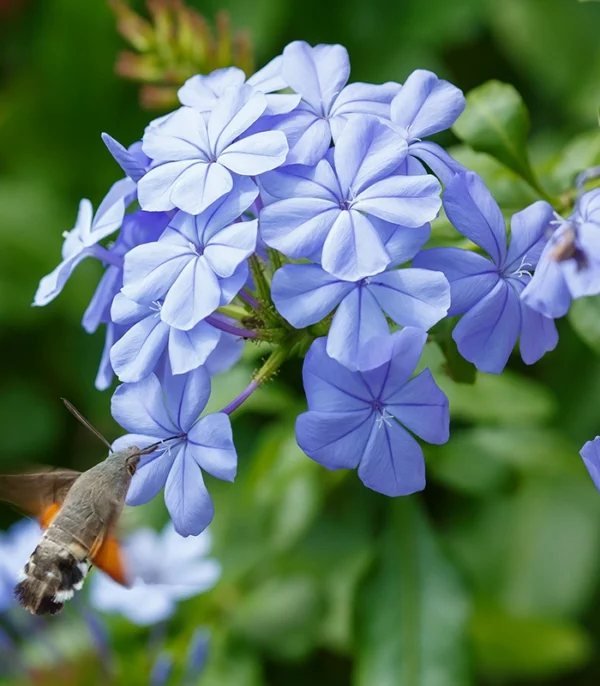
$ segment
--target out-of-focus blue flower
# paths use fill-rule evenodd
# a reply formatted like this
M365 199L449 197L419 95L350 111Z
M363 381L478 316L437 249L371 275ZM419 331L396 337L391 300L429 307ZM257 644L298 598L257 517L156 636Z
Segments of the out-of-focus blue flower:
M244 135L264 112L267 106L266 96L248 85L226 88L208 117L189 107L183 107L167 117L160 125L148 127L143 139L143 150L156 164L138 181L138 195L141 207L149 211L180 209L191 214L198 214L231 190L234 184L234 175L254 176L273 169L283 162L289 150L284 133L277 131L267 131Z
M151 671L149 684L152 686L165 686L173 670L174 664L173 658L169 655L165 653L161 653L157 658L154 663Z
M466 313L453 330L453 337L462 356L484 372L499 373L503 370L519 337L521 356L525 363L532 364L557 345L558 336L553 319L545 317L531 308L520 299L521 293L531 278L529 270L535 268L546 240L545 232L554 212L548 203L539 201L512 217L510 242L508 249L505 224L501 211L482 181L475 173L457 174L446 188L444 195L444 208L451 223L465 236L488 254L490 259L474 252L457 248L437 248L425 251L416 256L412 265L443 272L451 284L451 299L450 316Z
M197 628L193 635L189 646L186 672L186 676L191 680L196 678L202 671L205 665L208 654L210 639L210 632L204 628Z
M420 329L408 327L392 335L383 346L372 345L378 357L382 355L378 347L387 347L387 362L366 372L352 372L328 356L324 338L317 339L310 348L303 367L303 378L309 410L298 417L296 424L297 443L307 455L329 469L358 468L358 475L366 486L389 496L408 495L425 487L425 467L422 449L412 433L430 443L445 443L449 436L448 400L436 384L428 368L411 380L428 335Z
M600 437L596 437L596 438L585 443L580 452L580 454L596 488L600 491Z
M221 306L229 303L247 281L248 275L247 259L255 250L257 238L257 221L235 221L255 200L258 190L250 179L240 179L230 193L212 205L198 216L180 212L175 216L158 242L147 243L131 250L125 257L125 268L123 293L131 300L147 305L160 300L164 301L160 309L160 318L170 326L188 331Z
M386 315L399 326L412 326L427 330L445 316L450 305L450 287L443 273L414 268L394 269L354 282L337 279L315 264L284 265L275 273L272 284L272 298L279 312L296 328L303 328L320 321L336 308L327 339L327 354L350 369L362 368L361 355L370 344L370 340L390 335ZM413 229L403 229L409 233Z
M541 256L534 275L522 294L523 301L530 307L546 316L555 318L565 316L573 299L600 294L600 188L581 195L574 213L569 219L559 222L558 227L550 238Z
M34 298L34 306L45 306L59 295L77 265L87 257L94 256L101 260L111 259L107 250L96 244L120 228L124 218L125 211L135 192L135 184L128 178L115 182L94 215L91 203L88 199L81 200L74 229L63 234L65 239L62 249L62 262L49 274L42 278Z
M321 264L325 271L339 278L353 281L379 273L388 267L392 259L377 228L377 219L411 228L421 227L435 217L441 205L439 182L432 175L406 176L392 174L406 157L407 143L387 126L373 118L359 119L353 118L344 128L333 151L332 162L323 159L314 169L294 167L264 175L263 186L274 201L262 210L259 224L262 237L267 244L293 259L306 258Z
M135 580L130 588L121 586L105 575L95 574L91 583L91 602L96 609L105 612L120 614L139 625L151 625L167 619L175 612L177 603L205 592L214 587L221 575L221 567L218 561L207 557L211 550L212 540L208 530L198 536L187 538L180 536L170 522L160 534L149 528L139 529L124 542L124 552L130 578Z
M455 173L466 171L464 167L458 163L437 144L430 141L421 141L424 137L441 132L451 127L464 109L466 102L462 91L448 82L440 79L432 72L425 70L416 70L410 74L391 103L391 121L407 140L410 159L406 161L408 173L424 173L424 169L418 160L424 161L446 185Z
M202 366L188 374L175 376L166 372L162 382L153 374L134 384L122 384L114 393L111 406L114 419L130 433L118 439L113 445L115 450L133 445L144 447L162 440L166 441L156 450L143 457L131 484L127 498L128 505L139 505L150 501L165 487L165 502L178 533L183 536L196 535L202 532L212 520L214 512L213 504L202 477L202 469L217 478L233 481L236 472L237 460L229 417L221 412L199 418L207 403L211 387L209 374ZM175 436L179 437L174 440L166 440Z
M373 116L389 120L391 100L400 88L395 82L379 85L356 83L346 86L350 73L350 63L347 51L342 45L319 45L312 47L304 41L294 41L283 50L281 74L286 85L302 96L300 103L291 113L273 121L272 125L285 133L291 148L285 164L314 165L322 159L329 148L333 137L336 142L346 122L356 116Z
M38 525L34 520L24 519L14 524L7 532L0 532L0 613L4 611L14 604L13 590L19 579L19 575L28 559L39 543L42 534Z
M289 112L297 106L300 100L300 96L295 94L279 94L272 91L284 90L287 86L281 74L282 59L280 55L253 75L246 81L245 73L240 69L235 67L219 69L207 75L195 75L188 79L178 91L178 97L182 105L190 107L204 114L208 115L216 105L219 99L228 87L238 87L245 83L266 94L267 106L263 115L281 115Z

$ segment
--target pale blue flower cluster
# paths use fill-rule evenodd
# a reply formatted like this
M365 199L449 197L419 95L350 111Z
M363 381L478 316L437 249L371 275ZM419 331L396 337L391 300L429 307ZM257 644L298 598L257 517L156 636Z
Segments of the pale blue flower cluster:
M147 502L162 490L177 533L196 536L210 524L214 509L202 473L233 481L238 466L229 416L274 370L266 364L242 394L217 413L203 415L211 391L211 377L236 363L245 339L269 340L280 361L295 351L307 351L303 375L309 410L298 418L295 434L304 452L330 469L354 467L367 486L392 496L424 488L424 458L416 437L437 444L448 440L448 403L428 371L411 379L431 328L447 316L464 315L453 332L460 352L483 371L501 372L518 338L523 359L531 364L557 344L553 317L519 296L534 287L536 276L526 288L546 242L552 210L540 202L513 217L510 245L502 215L480 179L467 171L436 143L422 139L450 128L466 106L462 91L429 71L416 70L401 84L350 83L349 54L340 44L311 46L298 40L249 80L236 67L190 78L179 91L181 108L148 124L141 140L127 149L105 133L102 139L127 176L115 184L94 215L89 201L82 201L75 228L66 234L61 265L41 281L34 304L45 305L58 295L76 266L88 256L100 260L107 268L82 322L89 333L106 324L106 345L97 380L98 388L108 388L115 373L121 383L112 400L113 416L129 432L114 445L162 443L153 453L144 457L127 498L130 505ZM442 183L446 186L443 201L449 219L476 249L446 248L422 251L442 204ZM581 204L578 216L581 251L591 206ZM120 230L113 243L105 240Z

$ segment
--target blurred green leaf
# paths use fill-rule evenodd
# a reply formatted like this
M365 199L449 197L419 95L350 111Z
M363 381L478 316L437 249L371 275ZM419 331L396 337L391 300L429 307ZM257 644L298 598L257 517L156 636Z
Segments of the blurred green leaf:
M584 342L595 352L600 354L600 295L581 298L573 301L568 316L569 321L573 328Z
M259 654L239 642L232 639L222 627L218 627L211 632L210 647L208 654L208 662L206 667L199 678L199 682L204 686L262 686L266 683L263 678Z
M515 497L511 523L506 522L510 532L506 553L506 570L501 595L506 608L517 614L560 617L571 616L585 608L591 597L600 569L600 497L581 464L581 474L577 477L563 476L544 479L537 474L527 479ZM574 452L573 460L580 463L579 456Z
M476 654L481 670L492 678L529 677L540 677L552 675L578 667L587 659L591 651L591 644L585 632L575 624L567 621L530 617L513 616L500 609L486 606L476 608L473 618L471 630Z
M572 188L576 176L581 172L600 163L600 130L594 130L580 134L569 141L561 150L553 162L552 174L556 182L562 190L568 190Z
M360 595L357 622L357 660L353 683L358 686L465 686L470 683L466 637L466 624L468 616L468 601L456 571L442 555L431 529L415 497L398 498L390 504L390 520L381 542L381 560L373 574L365 583Z
M527 109L519 93L512 85L492 80L470 91L467 95L467 107L453 127L454 133L476 151L490 154L519 175L544 197L546 193L540 186L531 166L527 150L527 137L529 130L529 117Z
M559 475L582 475L582 464L573 457L577 454L577 447L556 431L547 428L511 427L481 427L455 432L448 443L435 449L433 459L429 460L429 466L436 478L453 488L472 494L484 494L499 489L507 484L513 470L526 474L541 476L552 474Z
M230 618L230 626L235 633L244 637L247 642L260 648L266 652L284 659L297 659L306 655L316 644L323 607L322 597L315 581L308 576L297 575L286 577L275 577L266 580L244 596L234 608Z

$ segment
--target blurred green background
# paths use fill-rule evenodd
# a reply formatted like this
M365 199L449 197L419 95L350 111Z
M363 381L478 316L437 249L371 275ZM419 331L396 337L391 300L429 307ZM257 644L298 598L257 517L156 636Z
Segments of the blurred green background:
M593 299L579 302L569 321L560 322L560 347L531 369L515 358L502 377L479 375L475 386L455 384L441 373L442 356L430 345L426 356L450 398L453 422L450 444L427 451L428 487L423 495L392 501L363 488L354 473L329 473L303 456L293 441L293 419L303 408L299 362L293 362L234 419L241 469L235 485L210 481L216 502L215 552L224 565L224 579L212 593L184 605L168 629L169 640L180 653L196 624L211 625L214 638L210 664L199 683L218 686L304 685L343 686L453 686L509 684L590 685L600 681L600 499L578 457L579 446L600 432L600 303ZM99 277L98 264L83 263L58 300L42 310L30 306L39 278L58 264L62 232L72 227L80 197L89 197L96 205L120 172L99 138L104 130L126 144L138 139L152 115L139 109L137 86L117 78L112 67L123 44L105 0L0 0L0 471L26 468L31 461L85 469L103 457L103 448L63 408L59 397L66 396L111 440L120 432L109 413L110 392L99 393L93 386L104 334L86 335L79 322ZM430 68L467 91L491 78L515 84L532 116L531 156L542 179L552 190L567 191L577 171L600 161L597 115L600 99L600 3L552 0L191 0L210 19L220 9L229 10L235 28L249 28L260 67L293 39L344 44L351 54L353 80L402 81L413 68ZM506 169L485 156L458 149L457 155L480 171L505 209L518 209L537 197ZM148 656L143 632L115 619L113 627L122 659L120 684L147 684ZM256 362L251 359L216 382L214 407L223 406L246 382ZM82 650L73 657L74 671L40 677L39 683L96 683L85 669L94 660ZM159 498L143 515L158 527L166 518ZM16 515L3 507L0 525L8 526ZM439 141L456 144L450 133Z

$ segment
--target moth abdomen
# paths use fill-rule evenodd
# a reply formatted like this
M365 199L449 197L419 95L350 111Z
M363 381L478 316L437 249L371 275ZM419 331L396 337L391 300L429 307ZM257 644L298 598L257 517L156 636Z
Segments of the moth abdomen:
M33 553L22 571L21 578L14 591L15 597L22 606L33 614L56 614L61 611L66 601L71 599L76 591L81 589L89 568L88 560L79 560L70 552L64 549L57 551L57 547L49 541L43 540Z

